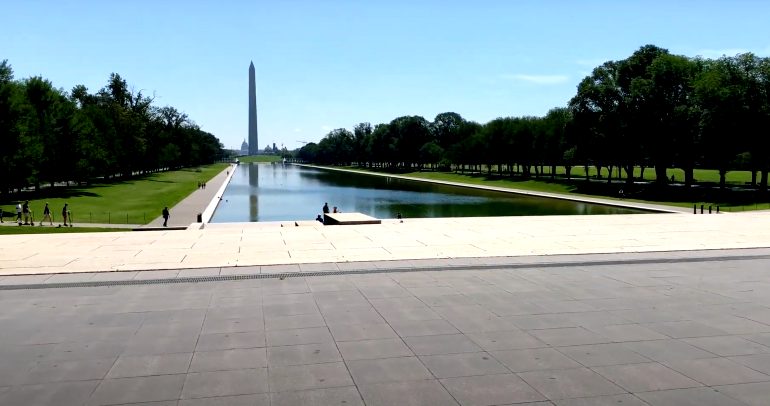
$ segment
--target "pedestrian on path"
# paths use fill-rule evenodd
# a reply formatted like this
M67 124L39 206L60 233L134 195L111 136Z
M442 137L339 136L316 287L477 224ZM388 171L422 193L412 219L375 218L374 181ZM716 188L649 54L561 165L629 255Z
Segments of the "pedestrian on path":
M170 214L167 206L165 206L162 212L162 216L164 219L163 227L167 227L167 222L170 216Z
M206 182L203 182L203 188L205 191L206 186Z
M67 225L69 211L68 213L68 205L66 202L63 207L62 212L63 224L65 228ZM71 227L71 223L70 221L70 225Z
M3 210L1 206L0 208L0 223L4 223L3 218Z
M46 218L49 220L51 226L52 224L53 226L52 219L50 212L49 203L46 203L45 206L43 213L43 219L41 219L40 225L41 227Z
M24 219L24 225L29 225L30 214L29 201L27 200L22 207L22 211Z
M16 220L17 222L21 222L22 218L22 211L21 202L19 201L16 206L17 217Z
M201 181L198 181L198 188L201 189L202 183Z

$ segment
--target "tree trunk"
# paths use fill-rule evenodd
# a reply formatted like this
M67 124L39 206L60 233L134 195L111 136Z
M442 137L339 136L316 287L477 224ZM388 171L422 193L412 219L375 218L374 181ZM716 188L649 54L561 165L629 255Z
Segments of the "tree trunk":
M626 166L625 169L627 175L626 182L628 186L632 185L634 180L633 176L633 172L635 168L632 164L631 166Z
M585 167L584 165L585 175L586 182L588 182L590 181L590 177L589 172L590 167L586 165Z
M640 180L644 181L644 172L646 168L643 164L641 167L640 165Z
M752 187L756 187L757 183L757 171L753 170L752 171L752 178L751 183Z
M719 170L720 180L720 189L724 189L726 185L726 175L727 171L722 169Z
M659 183L663 184L668 183L667 173L666 168L666 166L658 164L655 166L656 182Z
M685 185L689 187L690 186L694 183L694 169L691 167L687 168L683 168L685 177Z
M565 166L565 169L567 177L568 182L570 182L571 176L571 171L572 167L570 166Z
M553 164L551 167L551 180L553 180L555 176L556 168L555 164L554 166Z
M601 166L595 166L595 167L597 171L597 178L601 178Z
M607 183L610 184L611 184L612 180L612 172L614 167L611 165L609 166L608 167L608 172Z
M767 191L768 181L768 170L764 168L761 172L761 181L759 187L760 187L760 191L764 193L765 192Z
M539 169L537 165L534 166L535 172L535 178L538 179L539 179L540 173L539 174Z

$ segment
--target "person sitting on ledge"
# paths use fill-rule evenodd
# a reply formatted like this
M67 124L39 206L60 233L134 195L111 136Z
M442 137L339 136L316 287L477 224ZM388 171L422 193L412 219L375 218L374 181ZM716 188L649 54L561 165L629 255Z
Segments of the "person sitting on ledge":
M321 222L319 223L324 224L324 220L321 214L319 214L316 219L316 221Z
M335 206L333 210L333 213L338 213L338 210L336 206Z

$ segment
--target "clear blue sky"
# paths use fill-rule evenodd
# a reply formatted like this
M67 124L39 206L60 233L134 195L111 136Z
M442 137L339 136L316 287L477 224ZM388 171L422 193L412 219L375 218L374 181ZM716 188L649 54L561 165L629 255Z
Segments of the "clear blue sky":
M0 59L9 59L18 77L41 75L67 90L82 83L93 92L104 86L110 73L117 72L138 89L157 92L157 104L173 106L185 112L206 130L218 136L228 147L239 146L247 132L248 65L252 59L256 67L260 149L272 141L296 149L298 140L317 141L332 128L351 128L358 122L382 123L403 115L421 115L430 120L438 113L452 111L482 123L501 116L542 115L552 107L566 105L580 79L601 61L624 58L644 44L654 44L680 54L709 56L749 51L765 56L770 52L770 1L642 1L390 0L346 0L92 1L39 1L3 1L0 29Z

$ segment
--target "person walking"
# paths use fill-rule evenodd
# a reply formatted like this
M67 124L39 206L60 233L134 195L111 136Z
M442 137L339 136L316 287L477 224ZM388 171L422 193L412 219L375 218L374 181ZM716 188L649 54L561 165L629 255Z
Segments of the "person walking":
M202 182L200 181L198 181L198 188L201 189Z
M68 205L69 204L65 203L62 210L63 225L66 227L67 226L68 216ZM70 221L70 225L71 227L71 223Z
M27 200L22 207L22 211L24 219L24 225L29 225L30 214L29 201Z
M45 221L46 217L49 221L51 226L52 224L53 226L52 219L50 212L49 203L46 203L45 206L43 213L43 217L44 216L41 220L40 225L41 227L43 225L43 221Z
M325 203L322 210L323 213L326 214L330 213L330 210L328 206L328 203Z
M16 220L17 222L21 222L22 218L22 209L21 202L17 202L16 209L17 215Z
M170 214L167 206L165 206L162 212L162 216L164 219L163 227L167 227L167 222L170 216Z
M0 223L4 223L3 216L3 210L1 206L0 208Z

